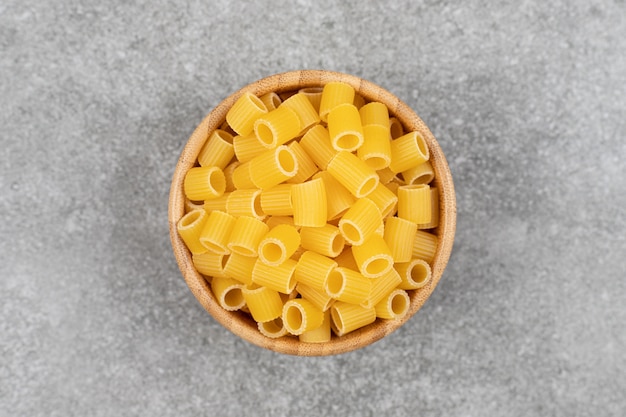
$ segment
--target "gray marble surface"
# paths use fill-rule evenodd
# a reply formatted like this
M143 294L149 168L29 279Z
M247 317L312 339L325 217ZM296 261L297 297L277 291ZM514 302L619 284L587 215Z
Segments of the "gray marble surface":
M450 2L301 1L293 2L171 1L3 0L0 7L0 416L340 415L349 416L626 416L626 4L622 1L482 1ZM334 357L298 358L269 352L236 338L208 315L186 287L171 252L166 219L170 176L185 141L204 115L229 94L254 80L282 71L306 68L336 70L360 76L389 89L413 107L431 128L447 156L455 181L458 204L458 226L453 255L438 288L421 311L396 333L362 350Z

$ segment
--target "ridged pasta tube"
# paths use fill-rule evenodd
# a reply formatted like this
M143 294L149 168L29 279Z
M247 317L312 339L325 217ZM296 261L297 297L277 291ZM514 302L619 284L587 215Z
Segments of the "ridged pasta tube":
M202 209L196 209L198 210L193 210L183 216L177 223L177 231L191 253L196 254L206 252L207 250L200 242L200 237L205 224L208 218L208 215L206 211Z
M195 167L190 169L186 174L184 180L184 191L187 198L194 201L198 201L216 198L220 196L225 192L226 184L224 173L219 167L212 166L210 167Z
M406 185L398 187L398 217L400 217L418 224L425 224L431 222L431 211L432 207L431 202L431 197L430 186L423 184L417 184L413 185Z
M327 194L322 179L318 178L299 184L292 185L292 197L294 224L297 226L321 227L327 223Z
M283 322L288 332L295 335L299 335L303 333L317 328L323 323L324 313L310 302L304 299L293 299L284 304L282 315Z
M254 320L258 322L265 322L273 320L281 316L283 305L282 300L278 292L269 288L260 286L254 285L245 286L242 291L245 302Z
M412 256L412 247L417 229L417 225L415 223L405 219L397 217L389 217L386 221L384 231L384 239L391 252L394 262L407 262L411 260Z
M429 149L422 135L418 131L414 131L391 141L391 151L392 159L389 168L395 173L401 172L409 169L428 160L429 158Z
M212 132L204 146L201 149L198 156L198 161L201 166L216 166L223 170L229 163L234 155L233 140L233 136L229 133L223 130L218 129Z
M327 166L327 170L330 174L356 197L359 198L365 197L375 189L379 182L379 178L375 171L355 155L346 151L342 151L337 153Z
M361 273L368 278L377 278L387 273L393 267L393 258L391 252L383 238L375 235L373 236L363 244L358 246L352 246L352 253Z
M366 308L362 306L337 301L331 308L331 327L337 336L342 336L372 323L376 320L376 313L373 307Z
M238 135L246 136L253 132L255 121L260 117L268 113L268 111L265 105L260 99L250 92L245 92L236 101L226 115L226 120L228 124Z
M375 305L376 316L385 319L395 319L395 320L403 318L408 312L410 304L410 300L408 294L403 289L395 289Z
M409 290L417 289L426 286L431 278L432 272L429 264L424 260L415 258L408 262L394 264L394 267L403 281L397 286L402 289Z

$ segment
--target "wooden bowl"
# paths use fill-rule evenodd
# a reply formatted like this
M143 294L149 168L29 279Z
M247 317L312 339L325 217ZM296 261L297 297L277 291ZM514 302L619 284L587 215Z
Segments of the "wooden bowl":
M183 150L176 166L171 185L168 216L171 242L176 259L183 276L192 293L200 303L216 320L233 333L258 346L278 352L303 356L317 356L338 354L364 347L386 336L401 326L420 309L436 287L447 264L452 249L456 225L456 205L453 181L447 162L439 145L429 129L416 113L397 97L379 86L352 75L320 70L301 70L272 75L257 81L236 92L224 100L206 116L192 134ZM438 236L438 245L432 265L432 278L429 285L410 292L410 306L408 314L401 320L378 320L370 325L339 338L334 336L328 343L304 343L293 337L284 337L277 339L267 338L258 331L256 323L246 313L226 311L219 306L206 280L195 269L188 250L177 232L176 224L185 213L185 198L183 190L183 182L186 172L194 166L199 152L210 132L219 127L224 121L227 112L242 93L249 91L258 96L274 91L278 93L292 91L307 87L319 87L333 81L340 81L349 84L368 101L378 101L386 104L391 115L396 117L403 125L406 131L418 130L424 137L430 149L430 160L435 172L434 184L440 189L440 208L439 227L430 231Z

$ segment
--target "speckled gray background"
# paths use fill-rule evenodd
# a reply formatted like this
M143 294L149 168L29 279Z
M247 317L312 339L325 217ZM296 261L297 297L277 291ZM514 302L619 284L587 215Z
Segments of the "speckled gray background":
M0 9L0 416L20 416L345 415L356 416L626 416L626 4L622 1L429 1L425 2L323 1L274 2L172 1L3 0ZM271 353L238 339L207 315L185 285L170 250L167 221L167 204L171 173L185 141L204 115L230 93L261 77L288 70L305 68L341 71L364 77L394 92L418 112L433 131L447 156L455 180L458 203L458 233L450 263L436 291L421 311L396 333L362 350L335 357L300 358Z

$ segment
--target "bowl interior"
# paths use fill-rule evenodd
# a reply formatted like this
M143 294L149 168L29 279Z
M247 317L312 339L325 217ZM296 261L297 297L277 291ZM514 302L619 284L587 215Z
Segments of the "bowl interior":
M170 192L168 217L172 247L181 272L188 286L198 301L215 319L232 332L255 345L282 353L305 356L331 355L350 351L369 345L396 330L420 309L438 283L448 261L452 248L456 224L456 203L452 177L443 152L429 129L416 113L397 97L386 90L370 82L349 74L317 70L302 70L273 75L255 82L234 93L223 101L205 117L192 134L182 152L174 172ZM240 95L247 91L259 96L273 91L279 93L293 91L307 87L321 87L330 81L339 81L350 84L366 101L378 101L387 105L390 114L398 119L407 131L416 130L422 134L429 146L431 163L436 176L432 184L438 187L440 195L439 227L429 230L438 237L438 245L432 265L432 277L430 284L417 290L409 291L410 305L408 314L399 320L378 320L373 324L350 333L340 338L334 337L328 343L302 343L297 338L287 337L276 339L267 338L258 331L256 322L245 313L224 311L218 304L206 280L194 268L190 254L177 232L176 225L185 212L185 198L183 190L183 182L186 172L194 166L199 152L210 132L220 127L228 111Z

